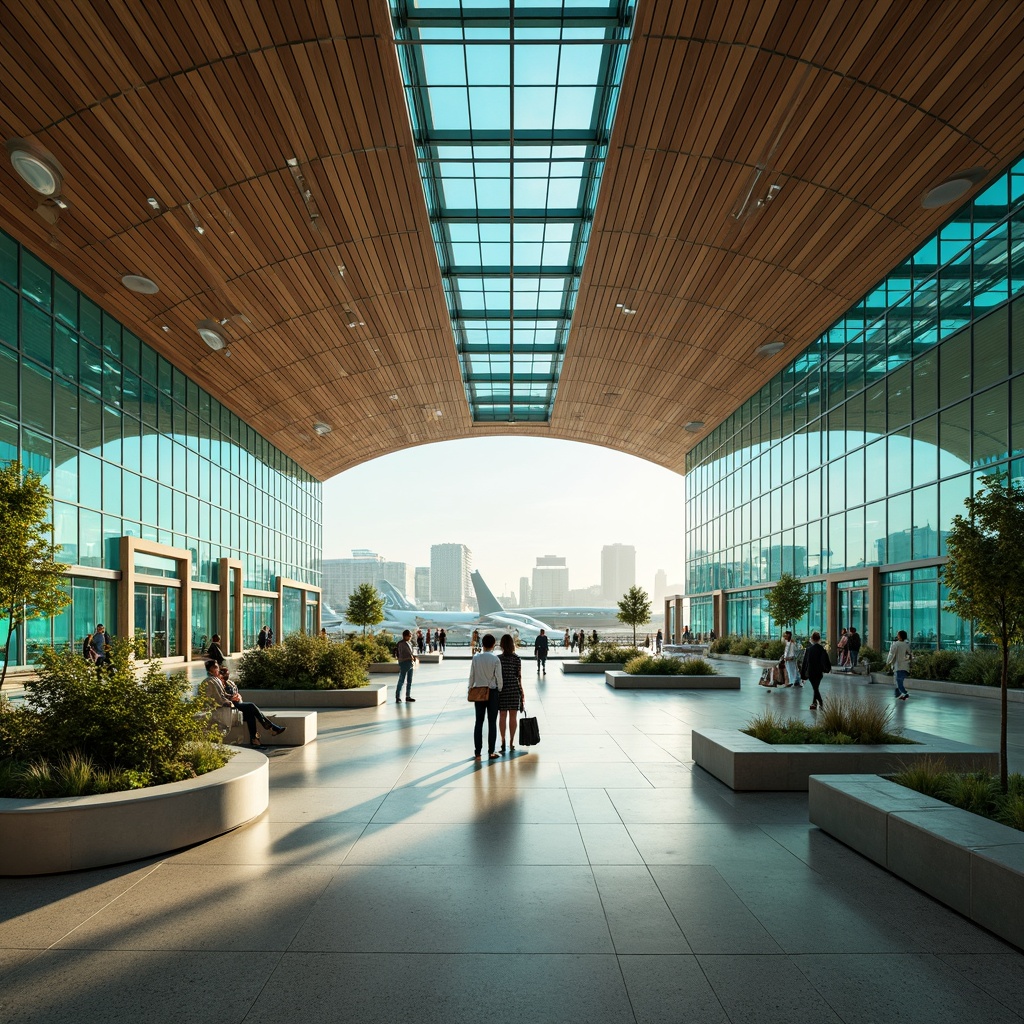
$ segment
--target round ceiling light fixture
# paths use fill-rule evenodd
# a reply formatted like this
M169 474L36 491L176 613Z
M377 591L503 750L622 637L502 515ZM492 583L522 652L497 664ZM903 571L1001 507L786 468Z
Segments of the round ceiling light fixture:
M313 426L314 431L319 437L323 437L332 432L332 427L328 424L321 421L316 421Z
M692 420L683 425L685 430L692 433L697 433L704 429L705 423L704 421Z
M970 169L957 173L926 192L921 198L921 206L926 209L935 209L952 203L964 196L974 185L983 180L987 173L984 167L975 167Z
M132 274L125 274L121 280L123 285L130 290L139 294L150 295L155 294L159 292L159 286L152 280L142 275Z
M776 355L783 350L785 346L785 342L780 340L765 343L757 347L756 353L763 357L770 357Z
M14 170L35 192L47 197L54 197L60 193L63 182L63 172L56 160L46 151L34 143L18 138L6 142L5 147Z
M204 342L214 351L219 351L225 348L227 343L221 331L219 324L212 320L205 320L197 324L197 331Z

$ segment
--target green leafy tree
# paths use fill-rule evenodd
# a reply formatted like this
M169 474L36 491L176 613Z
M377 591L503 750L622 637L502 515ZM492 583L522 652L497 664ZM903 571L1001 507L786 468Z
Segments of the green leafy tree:
M352 624L361 626L365 636L367 626L374 626L384 620L384 604L383 600L374 586L368 583L362 583L351 595L348 602L346 617Z
M66 566L54 560L61 547L53 544L50 523L51 495L36 473L29 471L23 474L20 462L14 460L0 471L0 604L0 613L6 620L6 636L3 646L3 666L0 672L0 686L5 679L9 662L9 649L14 634L28 619L58 615L71 602L66 587Z
M644 589L634 585L626 592L618 603L617 619L621 622L633 628L633 647L636 647L636 633L637 627L646 624L650 619L652 608L650 597Z
M782 628L790 627L807 614L812 602L812 598L799 578L789 573L783 573L775 585L768 593L766 599L768 611L776 625Z
M967 515L956 515L947 538L948 560L943 569L943 580L949 591L946 608L965 620L976 622L978 631L987 635L1001 650L1000 786L1005 794L1008 788L1007 743L1007 696L1010 648L1024 642L1024 491L1007 482L1004 474L986 478L981 489L965 500Z

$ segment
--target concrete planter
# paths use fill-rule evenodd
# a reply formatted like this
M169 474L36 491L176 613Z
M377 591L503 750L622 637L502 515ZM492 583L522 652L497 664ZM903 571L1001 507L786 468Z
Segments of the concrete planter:
M278 746L289 747L302 746L312 742L317 736L317 712L306 710L271 710L267 717L270 721L285 728L285 733L277 734L260 729L258 735L263 746ZM232 727L225 736L224 742L231 744L248 744L248 731L243 722Z
M682 690L705 689L725 689L736 690L740 689L740 677L719 675L696 675L632 674L614 670L605 672L605 684L615 689Z
M392 674L397 675L399 672L399 666L397 661L393 662L376 662L368 664L368 672L371 674Z
M421 664L439 664L443 662L444 658L444 654L440 652L430 652L418 655L417 654L418 659Z
M927 758L944 760L951 768L963 770L981 769L998 770L998 754L923 733L905 731L906 736L916 744L842 745L815 744L771 745L737 730L694 729L692 733L692 753L695 763L736 791L807 791L809 776L890 772Z
M269 805L269 761L260 751L234 749L236 753L227 766L197 778L138 790L92 796L43 799L0 799L0 875L40 875L93 868L158 855L212 838L239 826L261 814Z
M566 674L578 674L601 675L608 671L621 671L624 667L624 663L589 663L574 661L562 662L562 671Z
M321 690L298 689L294 690L246 689L240 691L243 701L253 701L263 709L272 708L350 708L371 707L384 704L387 698L387 683L368 683L369 685L353 689Z
M809 781L809 815L811 822L856 851L1018 947L1024 948L1024 916L1019 911L1024 902L1024 833L918 793L874 775L837 776L819 775Z
M964 684L950 681L907 678L905 685L909 691L917 690L931 692L964 695L998 700L1000 696L1000 688L974 684ZM878 672L870 673L870 683L887 685L892 690L895 686L893 676ZM1024 703L1024 689L1007 689L1008 702Z

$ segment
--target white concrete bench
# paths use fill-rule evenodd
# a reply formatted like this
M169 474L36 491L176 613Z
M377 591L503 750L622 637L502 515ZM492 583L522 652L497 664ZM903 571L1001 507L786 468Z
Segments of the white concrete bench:
M275 724L285 727L285 732L279 735L258 727L258 736L263 746L303 746L315 740L317 736L317 712L305 710L263 710L266 717ZM224 743L242 745L248 743L248 730L244 723L232 726L225 735Z

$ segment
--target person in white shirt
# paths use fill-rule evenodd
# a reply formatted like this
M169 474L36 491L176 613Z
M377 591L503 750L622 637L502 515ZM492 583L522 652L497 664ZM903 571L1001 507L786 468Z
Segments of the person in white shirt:
M785 645L782 657L787 675L787 684L791 686L802 687L797 659L798 655L798 646L794 640L792 632L788 630L783 633L783 637Z
M501 662L498 656L494 653L495 637L487 633L482 639L483 650L472 657L469 676L468 689L477 686L487 686L490 690L488 701L474 701L476 716L474 730L474 760L481 761L483 721L486 713L488 725L488 750L490 760L500 757L495 751L497 735L497 721L499 697L503 684L503 676Z
M906 700L909 695L905 687L905 680L909 673L912 656L912 651L906 631L900 630L897 634L897 639L892 642L886 661L886 665L892 665L894 670L895 690L895 699Z

